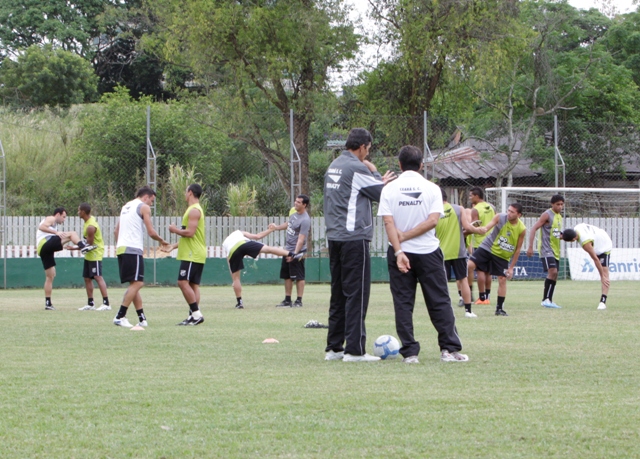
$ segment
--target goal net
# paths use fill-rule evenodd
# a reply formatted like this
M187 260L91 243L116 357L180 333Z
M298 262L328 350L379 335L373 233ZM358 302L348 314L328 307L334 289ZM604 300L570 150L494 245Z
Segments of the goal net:
M544 211L550 208L551 197L557 194L564 197L563 228L571 228L580 223L587 223L598 227L606 231L612 239L614 249L611 254L610 273L611 280L640 280L640 189L600 188L548 188L505 187L485 189L485 200L496 206L496 212L505 212L510 203L517 202L523 206L523 220L529 231ZM599 274L588 254L576 243L563 243L561 245L561 278L571 278L575 280L599 280ZM539 230L534 241L534 256L530 258L526 256L529 238L528 232L518 264L522 266L527 275L517 277L523 279L528 278L533 279L545 277L537 251Z

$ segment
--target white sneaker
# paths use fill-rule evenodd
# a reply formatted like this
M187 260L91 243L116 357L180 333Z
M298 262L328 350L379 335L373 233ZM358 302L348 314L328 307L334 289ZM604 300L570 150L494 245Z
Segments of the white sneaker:
M147 321L145 320L144 320L140 322L136 325L143 327L147 327L148 325Z
M111 310L111 306L109 305L102 305L95 310L100 311L106 311Z
M344 362L370 362L379 361L382 359L379 357L370 355L365 353L364 355L356 355L344 354L343 361Z
M331 350L331 351L326 352L325 359L326 361L337 360L342 360L344 356L344 352L343 351L339 352L335 352Z
M605 303L601 302L600 302L597 308L599 310L605 310L607 307Z
M403 363L412 364L418 364L419 362L419 361L417 356L410 356L403 359Z
M444 349L441 353L441 361L446 362L467 361L469 360L468 356L464 354L460 354L459 352L450 352Z
M128 320L126 317L124 317L120 319L114 318L113 322L115 326L120 326L128 328L132 328L133 326Z
M467 311L466 313L465 311L465 317L468 318L477 318L477 315L475 313Z
M95 306L90 305L86 305L77 309L80 311L85 311L92 310L96 310Z

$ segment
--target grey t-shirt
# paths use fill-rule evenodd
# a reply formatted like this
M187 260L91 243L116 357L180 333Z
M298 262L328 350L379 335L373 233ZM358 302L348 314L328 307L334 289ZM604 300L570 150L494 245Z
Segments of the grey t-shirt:
M306 211L302 214L295 212L291 215L286 232L286 237L285 248L290 251L294 251L298 241L299 235L302 234L306 237L303 246L301 250L307 250L307 243L310 227L310 217Z

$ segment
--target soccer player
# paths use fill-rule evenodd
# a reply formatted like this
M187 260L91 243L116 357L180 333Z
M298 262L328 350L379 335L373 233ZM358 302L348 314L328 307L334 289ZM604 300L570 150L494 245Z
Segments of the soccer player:
M91 205L85 202L80 204L78 208L78 216L84 221L83 230L83 236L87 244L96 246L94 250L85 253L84 259L83 276L88 299L87 305L78 309L81 311L86 310L96 310L100 311L111 310L108 297L107 285L102 275L102 261L104 253L104 241L100 227L95 218L91 214ZM101 306L96 309L93 296L94 289L93 280L95 280L100 290L103 301Z
M297 254L282 248L268 246L256 241L275 231L271 228L257 234L254 234L237 230L231 233L223 242L223 247L226 253L232 279L232 286L237 300L236 309L244 309L244 304L242 298L242 287L240 279L241 271L244 267L243 261L244 255L256 259L260 253L270 253L280 256L287 257L287 261L298 261L303 257L304 251Z
M130 283L124 295L119 311L113 321L115 325L129 328L133 327L126 317L129 305L133 302L139 319L138 325L146 327L148 325L144 311L140 291L144 284L144 261L143 257L144 241L144 233L145 227L149 237L164 246L169 245L155 230L151 221L151 212L150 207L156 199L156 192L148 186L143 186L136 192L136 198L123 206L114 232L117 243L116 252L118 259L120 278L122 283Z
M470 212L462 206L451 204L447 201L447 195L444 189L440 189L444 207L444 216L439 219L435 228L435 234L440 242L440 247L443 253L447 279L450 280L451 270L454 272L457 286L462 298L465 309L465 317L476 319L477 315L471 311L471 293L467 279L467 262L465 238L465 234L483 234L487 231L485 227L477 228L472 226L469 221Z
M62 225L68 216L64 207L59 207L54 210L53 215L45 217L40 223L36 235L37 254L41 257L41 259L45 273L44 294L45 292L45 310L55 310L51 301L51 297L54 279L56 274L54 253L63 250L63 246L70 242L76 244L83 254L95 249L96 247L91 245L85 244L80 238L76 232L66 232L58 231L58 225Z
M485 226L495 217L495 210L494 206L484 200L484 190L479 187L473 187L469 193L469 198L472 204L471 215L472 221L480 220L481 226ZM492 280L491 275L487 275L479 271L477 277L479 297L474 304L481 305L490 305L489 297L491 289ZM471 236L471 253L481 246L488 233L483 235L475 234ZM473 271L469 265L468 276L468 281L471 293L473 297L473 282L474 276Z
M308 196L302 194L297 196L294 202L294 207L295 211L290 215L289 222L280 225L270 224L269 228L275 230L287 230L285 244L285 249L294 253L307 252L307 240L309 233L311 222L307 209L310 201ZM283 257L280 274L280 278L285 280L285 299L276 307L303 307L302 300L305 284L305 274L304 257L297 261L288 261ZM294 280L296 284L297 298L292 304L291 298Z
M443 257L435 231L436 224L444 215L441 191L438 186L424 178L420 173L423 166L423 155L421 150L414 146L405 146L400 149L398 159L402 173L397 179L384 187L381 194L378 215L383 217L385 228L390 244L387 255L387 261L395 313L396 330L402 344L400 351L404 363L417 365L420 343L414 338L413 316L417 286L420 285L431 321L438 334L438 342L442 361L468 361L468 356L460 353L462 345L455 326L455 318L448 290Z
M517 263L526 232L526 227L520 219L522 215L522 205L518 203L513 203L508 208L507 212L496 214L486 227L488 231L493 229L483 241L478 249L474 251L468 262L470 270L477 269L490 275L498 276L498 297L495 315L504 316L508 315L503 308L507 290L506 280L513 278L513 270Z
M608 292L610 284L609 275L609 271L610 253L613 246L612 241L608 234L603 229L588 224L582 223L577 225L572 229L570 228L563 231L562 236L563 240L567 242L578 241L582 248L588 253L599 273L601 279L602 289L601 298L597 310L605 310Z
M354 128L349 132L343 153L330 164L324 178L324 211L331 277L331 291L327 340L325 351L325 360L342 360L346 362L367 362L381 360L366 353L366 335L365 320L369 302L371 278L369 246L373 236L372 201L379 201L381 191L384 185L395 178L395 174L390 170L382 177L374 164L365 159L369 154L373 138L368 130L361 128Z
M179 269L178 285L189 307L189 316L177 325L186 326L195 326L204 322L204 318L199 308L200 298L200 292L199 288L206 258L205 227L205 215L200 203L200 197L203 191L202 187L198 184L191 184L186 188L185 197L188 207L183 215L181 229L173 224L169 226L169 232L180 236L179 242L169 245L164 251L178 249L177 260L181 261Z
M551 199L551 208L542 213L540 217L531 230L529 236L529 240L527 256L532 257L533 253L534 238L538 230L541 229L538 245L539 256L544 270L547 274L544 285L543 297L541 306L558 309L560 306L553 302L553 296L557 280L558 274L560 255L560 240L562 236L562 211L564 207L564 198L560 195L554 195Z

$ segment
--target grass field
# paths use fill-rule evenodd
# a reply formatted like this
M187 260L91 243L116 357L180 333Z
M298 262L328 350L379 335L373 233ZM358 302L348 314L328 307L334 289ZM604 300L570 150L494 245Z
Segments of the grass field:
M554 299L564 309L551 311L540 306L542 282L511 282L505 307L510 317L494 317L493 306L475 306L479 319L464 319L462 308L455 307L459 332L471 361L464 363L440 363L435 332L420 299L415 315L416 334L422 345L419 365L405 365L398 360L369 363L324 362L326 330L302 328L311 319L327 323L328 285L308 285L302 309L277 309L273 306L282 299L283 286L245 286L246 310L235 310L232 288L202 288L202 306L206 321L198 327L175 327L188 312L178 288L145 288L142 292L150 328L140 333L112 325L115 312L76 311L86 300L83 290L54 290L53 302L58 311L44 311L41 290L9 290L0 292L0 458L499 458L640 458L640 388L638 282L613 283L606 311L597 311L600 283L561 281ZM374 284L367 322L369 348L379 334L396 334L388 284ZM118 305L124 290L110 289L111 304ZM269 337L278 339L280 344L260 344Z

